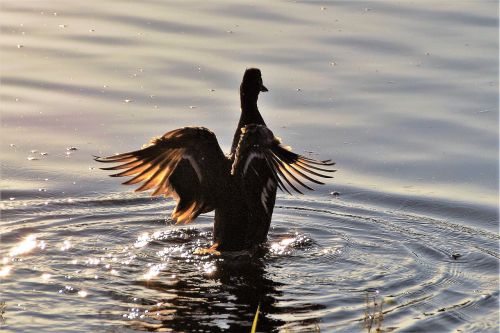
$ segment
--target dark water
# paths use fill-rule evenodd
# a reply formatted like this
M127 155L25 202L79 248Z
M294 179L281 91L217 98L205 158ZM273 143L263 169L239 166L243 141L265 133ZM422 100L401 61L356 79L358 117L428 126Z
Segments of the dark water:
M71 2L3 1L1 11L1 122L0 325L5 332L122 332L145 331L201 332L249 332L258 304L261 310L257 331L310 332L497 332L499 328L498 141L498 5L496 1L384 2L266 2L249 4L145 1L141 2L103 1L80 4ZM260 98L261 111L269 126L298 152L337 160L339 170L334 181L304 196L279 195L265 254L252 260L194 256L193 249L210 245L213 214L202 215L193 225L174 226L169 219L173 202L134 194L99 170L90 156L131 150L168 130L193 123L214 129L223 148L227 151L239 116L237 89L243 70L251 65L261 67L269 93Z

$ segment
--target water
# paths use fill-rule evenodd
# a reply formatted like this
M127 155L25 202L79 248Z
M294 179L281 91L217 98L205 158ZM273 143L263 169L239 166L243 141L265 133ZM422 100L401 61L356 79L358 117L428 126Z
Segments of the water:
M497 332L499 292L498 179L498 2L492 1L391 2L264 2L255 4L100 1L88 6L62 1L3 1L1 7L1 134L2 200L0 258L0 324L5 332L160 331L249 331L258 303L261 309L258 331L376 332L377 327L383 331L468 332ZM260 109L270 128L297 152L336 160L339 169L334 180L306 196L279 195L265 255L251 260L192 256L194 248L210 245L213 214L202 215L191 225L173 226L169 218L173 202L135 194L99 170L92 156L136 149L152 137L178 127L195 124L213 129L223 149L228 150L239 114L237 89L245 67L259 66L270 92L260 97Z

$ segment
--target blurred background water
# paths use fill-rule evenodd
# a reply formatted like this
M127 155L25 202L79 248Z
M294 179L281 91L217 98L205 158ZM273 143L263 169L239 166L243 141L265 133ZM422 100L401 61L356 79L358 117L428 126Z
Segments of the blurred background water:
M230 2L97 1L81 3L56 1L2 1L0 14L1 40L1 123L0 324L5 332L160 331L190 332L249 331L257 306L260 302L259 332L284 331L367 332L376 330L406 332L498 332L498 147L498 1L368 1ZM210 244L213 213L202 216L192 226L173 226L169 218L173 202L134 194L99 170L91 156L137 149L152 137L183 125L204 125L215 132L223 149L228 151L239 115L238 87L245 67L259 67L270 92L261 95L259 107L269 127L298 153L336 160L339 169L334 180L313 193L294 197L279 194L266 256L247 263L191 255L194 248Z

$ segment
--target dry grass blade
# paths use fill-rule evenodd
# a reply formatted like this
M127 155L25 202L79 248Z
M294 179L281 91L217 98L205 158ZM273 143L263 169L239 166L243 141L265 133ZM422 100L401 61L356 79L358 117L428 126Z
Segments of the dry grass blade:
M256 311L252 326L251 331L251 333L255 333L256 332L258 319L260 312L260 302L259 304Z

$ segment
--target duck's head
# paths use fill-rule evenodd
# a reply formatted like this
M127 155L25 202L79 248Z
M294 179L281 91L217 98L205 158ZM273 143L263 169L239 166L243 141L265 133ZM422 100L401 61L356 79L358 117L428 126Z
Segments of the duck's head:
M242 82L240 86L240 95L243 97L257 98L260 92L267 92L268 90L263 84L263 82L260 69L255 68L249 68L245 71Z

